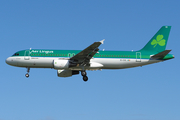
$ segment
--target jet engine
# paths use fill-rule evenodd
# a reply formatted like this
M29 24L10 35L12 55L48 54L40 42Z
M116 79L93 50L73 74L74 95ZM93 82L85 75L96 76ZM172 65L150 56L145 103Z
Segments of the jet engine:
M68 60L54 60L53 65L54 65L54 69L66 69L71 67L75 67L78 65L75 63L73 63Z
M58 77L69 77L73 75L79 74L79 71L69 70L57 70L57 73Z

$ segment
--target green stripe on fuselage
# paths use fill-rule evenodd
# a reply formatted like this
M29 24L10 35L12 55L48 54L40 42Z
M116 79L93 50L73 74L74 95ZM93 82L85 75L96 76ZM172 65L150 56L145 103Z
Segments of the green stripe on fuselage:
M16 52L13 56L23 56L40 57L72 57L72 56L77 54L82 50L44 50L34 49L32 50L24 50ZM137 58L137 54L140 54L140 57L138 58L145 59L150 59L150 55L158 54L150 51L100 51L94 55L94 58L122 58L131 59L135 59ZM168 54L169 57L166 57L169 59L174 55Z

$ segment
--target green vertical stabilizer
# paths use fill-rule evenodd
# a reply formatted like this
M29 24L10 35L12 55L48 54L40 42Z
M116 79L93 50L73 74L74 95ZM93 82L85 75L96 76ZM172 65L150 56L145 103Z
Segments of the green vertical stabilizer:
M160 29L152 38L141 50L142 51L152 51L161 52L165 50L166 48L167 43L171 27L172 26L162 26Z

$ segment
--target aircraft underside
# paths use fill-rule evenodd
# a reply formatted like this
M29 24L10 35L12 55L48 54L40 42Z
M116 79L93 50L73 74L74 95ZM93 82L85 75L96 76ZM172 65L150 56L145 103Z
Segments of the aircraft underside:
M65 65L61 65L63 59L65 62L69 60L68 59L62 58L55 58L35 57L37 58L29 57L28 59L23 57L11 57L7 60L11 61L11 65L19 67L23 67L27 68L27 72L26 77L29 77L29 74L30 68L53 68L57 70L57 73L59 77L69 77L73 75L79 74L79 71L81 71L81 75L83 76L83 80L86 81L88 80L86 70L92 70L111 69L122 69L136 67L150 64L158 62L160 62L160 60L139 59L114 59L96 58L92 58L90 61L90 65L88 66L84 66L78 65L75 67L69 67ZM60 59L60 63L59 64L57 63Z

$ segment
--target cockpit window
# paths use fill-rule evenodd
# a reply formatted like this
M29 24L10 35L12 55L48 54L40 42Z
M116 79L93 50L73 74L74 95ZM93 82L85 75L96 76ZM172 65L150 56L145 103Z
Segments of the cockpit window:
M19 56L19 53L15 53L15 54L12 55L14 56Z

